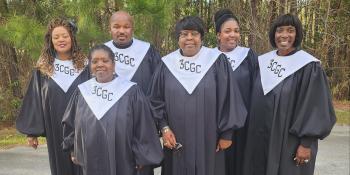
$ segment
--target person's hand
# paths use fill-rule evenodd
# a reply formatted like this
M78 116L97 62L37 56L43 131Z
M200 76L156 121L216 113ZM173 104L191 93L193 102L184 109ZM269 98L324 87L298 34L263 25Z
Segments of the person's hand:
M296 152L296 157L293 159L297 162L296 163L297 166L305 164L309 162L311 157L311 148L307 148L302 146L303 145L299 145L299 146Z
M73 153L74 152L71 152L70 157L71 157L71 161L75 164L78 165L78 162L76 158Z
M231 146L232 142L233 141L229 140L220 139L217 146L216 151L217 152L221 150L224 150Z
M33 149L37 149L37 148L39 144L37 137L29 137L28 135L27 140L29 146L35 148Z
M166 128L168 129L162 130L162 134L163 144L164 146L170 149L173 149L174 148L176 143L176 139L174 133L169 129L171 128Z

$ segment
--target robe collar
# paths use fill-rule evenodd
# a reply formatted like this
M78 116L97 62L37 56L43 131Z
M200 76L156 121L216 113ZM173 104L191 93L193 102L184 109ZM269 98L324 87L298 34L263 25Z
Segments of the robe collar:
M269 52L258 57L259 66L263 91L265 95L273 89L286 78L306 65L311 62L319 62L319 60L314 57L306 52L301 50L294 53L294 54L287 56L278 56L276 50Z
M53 75L50 76L53 81L66 93L69 89L78 76L80 75L83 70L78 71L74 66L72 60L62 60L55 58L53 65L54 67L54 71Z
M193 92L207 72L215 62L218 58L221 53L216 52L213 50L203 46L198 53L192 57L188 57L182 56L179 49L163 57L162 60L168 69L185 89L190 95Z
M79 85L78 87L84 99L94 114L97 119L99 120L108 112L110 108L112 108L114 104L118 102L118 101L132 86L136 84L136 83L131 82L121 77L117 77L112 80L112 81L105 83L100 83L96 81L96 78L93 78Z
M115 70L118 76L124 77L125 78L129 80L131 80L141 64L148 51L150 47L150 43L146 42L133 38L133 41L129 47L125 48L119 48L114 45L114 41L112 40L104 44L107 46L112 50L115 55Z

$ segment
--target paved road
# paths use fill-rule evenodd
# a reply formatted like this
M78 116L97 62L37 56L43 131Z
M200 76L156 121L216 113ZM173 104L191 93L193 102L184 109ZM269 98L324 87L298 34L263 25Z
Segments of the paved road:
M349 167L350 163L350 126L336 126L329 137L319 143L319 150L317 159L316 164L315 175L349 175L350 173ZM27 147L17 147L7 150L0 150L0 175L28 175L32 174L39 175L49 175L49 167L47 153L47 146L40 146L37 151ZM160 171L156 169L156 175L160 175Z

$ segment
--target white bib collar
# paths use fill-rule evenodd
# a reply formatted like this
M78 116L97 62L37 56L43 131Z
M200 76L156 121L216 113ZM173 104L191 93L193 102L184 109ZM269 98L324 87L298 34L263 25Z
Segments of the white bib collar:
M247 57L249 50L249 48L237 46L235 49L229 52L224 52L220 51L217 47L213 49L216 51L222 53L224 53L228 59L228 60L231 65L233 71L235 71L245 59Z
M118 76L124 77L129 80L131 80L144 58L146 54L150 47L150 43L149 43L133 38L133 42L131 46L127 48L123 49L118 48L113 45L113 40L109 41L104 44L109 47L113 52L115 55L115 70Z
M98 83L95 78L93 78L79 85L78 87L83 97L94 114L97 119L100 120L111 107L132 87L132 86L136 84L125 79L120 77L116 77L115 79L110 82L106 83Z
M54 72L52 76L51 77L56 83L65 93L67 92L74 81L80 74L82 71L83 70L79 71L74 68L74 66L72 60L61 60L56 58L54 62Z
M170 71L176 78L189 94L193 94L192 93L199 83L204 76L217 59L219 57L220 53L214 51L206 47L202 46L201 50L196 55L192 57L188 57L182 56L179 49L163 57L162 60Z
M311 62L319 62L319 60L315 58L311 55L306 52L301 50L292 55L288 56L278 56L276 50L274 50L258 57L259 66L260 70L262 87L265 95L269 92L287 77L297 71L301 68L307 64Z

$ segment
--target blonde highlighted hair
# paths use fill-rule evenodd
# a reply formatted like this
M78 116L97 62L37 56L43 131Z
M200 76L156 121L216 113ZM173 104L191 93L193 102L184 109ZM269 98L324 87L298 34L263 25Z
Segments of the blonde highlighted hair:
M67 20L65 19L58 18L56 19L51 20L47 27L47 31L45 35L45 39L44 46L42 50L38 61L36 65L36 67L41 73L45 75L50 76L53 74L54 70L54 66L53 64L55 59L56 53L52 41L52 32L54 28L62 26L62 27L66 28L70 36L72 44L72 47L70 51L71 53L71 59L76 70L81 70L85 68L86 61L87 59L86 57L81 50L81 49L78 45L77 40L75 35L76 29L75 25Z

